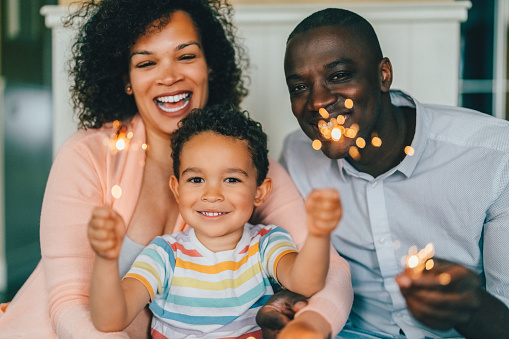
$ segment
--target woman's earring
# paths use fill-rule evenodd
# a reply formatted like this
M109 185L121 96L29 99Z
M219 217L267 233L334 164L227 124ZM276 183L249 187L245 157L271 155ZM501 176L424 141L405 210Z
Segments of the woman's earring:
M125 89L127 94L132 94L130 93L132 90L132 88L130 84L127 84Z

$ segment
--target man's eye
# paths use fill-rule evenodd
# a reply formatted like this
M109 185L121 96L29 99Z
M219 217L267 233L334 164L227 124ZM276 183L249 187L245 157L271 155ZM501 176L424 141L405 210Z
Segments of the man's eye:
M195 183L201 183L205 181L202 178L198 177L191 177L193 178L189 178L188 181L188 182Z
M291 95L300 93L301 92L305 89L305 86L301 84L294 86L291 87L289 92L290 92Z
M232 183L241 182L241 180L237 178L228 178L224 180L226 181L224 182Z
M339 81L347 79L349 77L349 73L345 72L335 72L331 77L331 81Z

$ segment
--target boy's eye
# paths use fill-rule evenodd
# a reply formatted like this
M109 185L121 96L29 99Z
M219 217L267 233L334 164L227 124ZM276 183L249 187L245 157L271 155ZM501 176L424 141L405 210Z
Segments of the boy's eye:
M186 181L193 183L201 183L205 181L202 178L198 177L193 177L191 178L190 178Z
M226 182L230 183L241 182L241 180L237 178L226 178L225 181Z

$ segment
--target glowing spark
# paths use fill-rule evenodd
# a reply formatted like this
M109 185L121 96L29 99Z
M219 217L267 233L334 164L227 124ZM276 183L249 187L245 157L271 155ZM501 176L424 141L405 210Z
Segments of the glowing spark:
M347 128L346 130L345 128L345 136L349 138L353 138L352 139L356 137L357 131L351 128Z
M122 190L120 186L116 185L114 185L111 190L111 192L112 196L116 199L118 199L120 198L122 194Z
M318 127L319 129L326 128L327 124L324 120L320 120L318 123Z
M340 115L336 118L339 125L340 125L344 124L345 120L345 117L342 115Z
M121 124L120 123L118 120L114 120L112 124L114 129L118 130Z
M360 149L361 147L361 149L365 147L366 143L364 139L360 137L359 136L356 140L356 144Z
M313 149L317 150L321 150L320 149L322 145L321 141L319 140L314 140L312 143L312 145Z
M141 147L143 150L147 150L148 149L148 145L144 143L144 145L143 143Z
M123 150L125 148L126 144L124 139L122 138L120 139L118 139L115 145L118 151L119 150Z
M382 143L381 139L378 137L373 137L371 143L372 141L372 145L376 147L380 147Z
M352 146L349 149L349 155L355 160L359 160L360 158L360 154L357 148L358 147Z
M347 109L351 109L353 106L353 101L350 99L346 99L344 103L344 104Z
M415 150L410 146L406 146L404 150L405 154L410 155L408 156L413 156L415 152Z
M127 138L130 139L133 137L133 132L131 131L127 133Z
M434 246L430 243L423 249L417 252L417 246L412 246L409 248L408 255L406 261L407 267L412 269L413 273L416 275L420 275L424 269L429 270L433 268L434 264L432 258L434 255Z
M319 109L319 113L324 119L328 119L329 115L329 114L325 108L321 108Z
M451 275L448 273L443 273L438 276L438 280L441 285L448 285L450 283L451 279Z
M334 141L338 141L341 137L341 132L339 128L333 128L331 132L331 136Z
M412 255L408 258L407 262L407 266L410 268L416 268L419 263L419 259L417 255Z

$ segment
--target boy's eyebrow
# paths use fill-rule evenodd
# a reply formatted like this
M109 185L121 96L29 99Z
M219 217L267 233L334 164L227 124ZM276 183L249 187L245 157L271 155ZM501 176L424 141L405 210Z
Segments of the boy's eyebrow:
M195 45L201 49L202 48L200 44L198 42L194 41L188 41L190 42L183 43L179 45L175 48L176 51L181 50L189 46L194 45ZM131 58L136 55L151 55L154 53L153 52L146 50L141 50L137 51L134 51L130 53L129 57Z
M237 173L247 177L249 176L247 172L242 169L238 168L228 168L222 171L222 172L226 174L231 173ZM190 173L202 173L202 171L200 168L196 167L190 167L182 171L182 175L184 175Z

